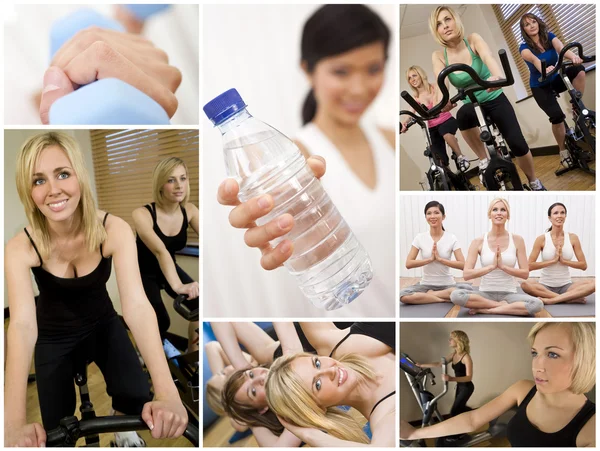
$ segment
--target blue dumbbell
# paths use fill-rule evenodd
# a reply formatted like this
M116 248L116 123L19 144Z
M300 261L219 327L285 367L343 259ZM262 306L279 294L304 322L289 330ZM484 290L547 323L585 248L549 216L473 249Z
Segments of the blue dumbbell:
M61 98L52 104L49 114L49 121L51 125L169 125L169 117L163 108L153 99L134 87L118 79L103 79L81 87L72 93ZM116 21L105 17L93 10L85 8L55 22L52 27L51 34L51 57L66 42L78 32L91 26L95 26L120 31L125 31L123 27ZM144 10L140 8L141 17L149 17L151 8ZM164 5L134 5L140 7L145 6L152 7L163 6L159 9L154 8L155 12L164 8Z

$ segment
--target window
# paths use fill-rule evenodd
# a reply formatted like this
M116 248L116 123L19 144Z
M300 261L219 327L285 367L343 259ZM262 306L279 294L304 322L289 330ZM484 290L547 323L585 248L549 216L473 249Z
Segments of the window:
M595 4L572 4L568 3L557 5L544 4L532 5L511 4L497 5L492 5L493 9L519 72L528 94L532 95L529 84L529 70L519 51L519 46L523 41L520 30L519 21L523 14L532 13L538 16L546 23L548 30L554 33L565 45L571 42L580 42L586 55L595 55Z
M122 218L133 227L132 210L152 202L152 172L157 163L165 158L175 156L185 161L189 172L188 177L190 188L190 202L199 207L199 130L90 130L96 187L99 208ZM188 228L188 244L197 244L200 240L192 228Z

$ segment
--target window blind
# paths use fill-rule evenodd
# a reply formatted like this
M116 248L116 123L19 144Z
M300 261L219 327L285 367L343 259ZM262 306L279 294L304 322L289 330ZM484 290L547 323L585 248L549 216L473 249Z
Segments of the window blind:
M199 207L199 130L169 130L90 130L95 179L99 208L124 219L133 228L132 211L137 208L152 202L152 175L154 167L162 160L169 157L178 157L186 163L189 172L188 176L190 191L189 202ZM188 230L188 244L198 244L199 240L198 236L190 226Z

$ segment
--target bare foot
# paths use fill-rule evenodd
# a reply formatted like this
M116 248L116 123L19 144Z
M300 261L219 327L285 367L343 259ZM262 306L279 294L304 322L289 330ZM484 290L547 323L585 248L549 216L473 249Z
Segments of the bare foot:
M574 304L586 304L586 302L587 302L585 298L581 298L572 300L568 301L565 301L565 303Z
M556 303L551 301L553 301L553 298L545 298L541 297L539 298L543 303L545 305L552 305Z
M469 315L475 315L479 313L483 313L483 310L485 309L471 309L468 311Z
M480 314L495 314L494 310L498 307L502 305L508 305L508 301L500 301L497 306L492 308L478 309L471 309L469 310L469 314L474 315L479 313Z

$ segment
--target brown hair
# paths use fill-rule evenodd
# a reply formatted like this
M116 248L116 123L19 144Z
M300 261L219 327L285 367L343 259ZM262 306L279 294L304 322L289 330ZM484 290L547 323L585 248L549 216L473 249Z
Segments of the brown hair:
M533 40L526 32L524 27L526 19L531 19L535 20L538 24L538 36L541 44L544 50L548 50L552 48L552 45L549 39L547 27L543 20L534 14L530 13L525 13L521 18L519 24L521 32L521 36L529 48L535 53L542 53L537 44Z
M249 427L265 427L278 436L283 432L284 428L279 421L275 413L269 409L262 414L254 407L242 404L235 400L235 395L244 383L244 374L246 370L238 370L230 375L222 391L222 406L226 414L237 422L247 425Z

